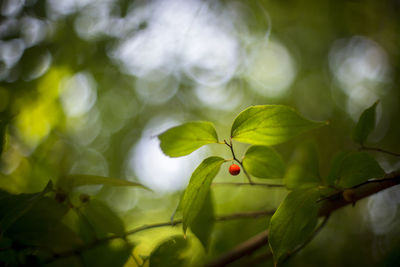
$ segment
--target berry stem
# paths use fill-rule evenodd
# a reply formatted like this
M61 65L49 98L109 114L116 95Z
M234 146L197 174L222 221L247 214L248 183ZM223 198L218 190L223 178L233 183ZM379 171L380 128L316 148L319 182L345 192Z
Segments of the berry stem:
M243 172L247 178L250 184L254 184L250 176L247 172L242 163L242 161L238 160L234 152L232 141L232 140L230 137L229 144L224 138L224 143L230 148L233 158L233 160L237 162L241 167L243 170Z

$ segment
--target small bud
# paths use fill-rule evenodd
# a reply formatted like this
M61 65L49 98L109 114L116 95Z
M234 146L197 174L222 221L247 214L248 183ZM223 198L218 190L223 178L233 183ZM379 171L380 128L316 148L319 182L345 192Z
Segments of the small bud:
M65 192L61 191L57 191L55 195L55 200L60 203L63 203L66 199L67 198L67 194Z
M354 203L356 199L356 197L355 190L351 189L347 189L343 191L342 196L343 194L343 199L348 202L352 202Z
M81 194L79 197L80 201L83 203L88 203L90 200L90 196L86 194Z

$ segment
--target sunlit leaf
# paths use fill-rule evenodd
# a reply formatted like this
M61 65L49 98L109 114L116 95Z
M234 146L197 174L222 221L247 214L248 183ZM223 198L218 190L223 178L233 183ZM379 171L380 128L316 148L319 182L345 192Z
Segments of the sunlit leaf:
M315 188L309 188L290 192L272 217L270 222L269 235L269 242L274 258L276 264L298 245L305 241L312 232L317 222L319 205L317 201L319 197L319 191Z
M126 186L139 187L143 188L148 189L148 188L141 184L121 179L114 178L94 175L76 174L68 175L61 178L60 177L59 186L69 191L70 190L76 187L86 185L98 185L103 184L101 185L120 186Z
M346 156L343 160L340 169L340 174L338 184L343 187L351 187L368 180L372 178L381 178L385 173L384 171L377 162L374 158L365 152L355 152Z
M180 204L183 216L183 231L186 232L187 227L191 225L203 206L205 199L206 201L207 194L210 188L212 181L219 171L220 167L224 161L224 159L219 157L209 157L202 162L196 169L193 173L189 182L189 184L185 191Z
M252 146L247 150L243 159L243 165L246 170L252 175L256 177L263 178L283 178L285 166L279 154L271 148L266 146Z
M180 236L175 236L161 244L151 253L150 258L150 267L175 267L186 266L187 260L182 256L182 252L187 248L188 244L188 240Z
M288 166L284 179L284 183L286 187L290 189L294 189L304 187L308 187L317 185L321 183L321 179L319 171L319 163L317 149L315 144L311 142L307 142L300 145L295 151L292 158L291 162Z
M202 207L192 224L191 227L192 232L196 235L206 249L208 248L210 237L214 224L214 206L213 204L211 191L209 191Z
M212 143L217 143L218 141L217 133L213 124L209 122L203 121L197 122L189 122L172 128L159 135L158 137L160 141L160 146L163 152L167 155L171 157L178 157L190 154L191 153L199 148L204 145Z
M298 135L309 130L325 125L327 122L317 122L305 119L301 116L293 109L289 107L280 105L261 105L250 107L240 113L236 118L231 129L231 137L237 141L251 144L262 145L275 145L285 142Z
M355 127L352 135L353 141L359 144L363 145L364 143L367 139L369 135L373 130L375 126L376 109L376 105L380 102L378 101L364 111L361 115Z

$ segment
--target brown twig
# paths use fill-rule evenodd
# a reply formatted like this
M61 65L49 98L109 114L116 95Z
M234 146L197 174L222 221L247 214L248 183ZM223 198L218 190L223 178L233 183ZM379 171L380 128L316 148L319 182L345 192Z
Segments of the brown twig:
M248 183L236 182L214 182L216 183L212 183L211 186L220 186L225 185L230 186L228 185L235 186L255 186L272 187L277 187L282 188L285 186L280 184L275 184L259 183L253 182L252 184Z
M224 254L205 266L225 266L226 264L234 262L242 257L250 254L267 244L268 236L267 232L265 231L240 244L230 251ZM400 184L400 171L396 171L385 175L383 179L368 181L352 188L355 197L351 200L357 201L393 186ZM353 201L349 202L344 199L341 191L335 198L323 200L319 210L319 216L323 216L328 217L333 212L345 206L353 203ZM264 238L265 242L258 242L260 237Z
M393 152L385 150L380 148L364 146L362 146L361 145L360 150L373 151L375 151L383 153L394 156L400 157L400 153Z
M158 228L175 226L182 223L184 221L181 219L177 219L172 221L164 222L153 224L145 225L138 227L126 232L122 235L115 235L109 236L105 238L95 240L76 249L71 250L60 253L54 254L54 257L49 259L46 263L50 263L60 258L69 257L90 249L97 246L108 242L115 239L125 239L129 236L143 231ZM215 217L215 221L219 222L237 219L244 218L255 218L259 217L273 214L276 210L262 210L264 211L242 212L234 213Z

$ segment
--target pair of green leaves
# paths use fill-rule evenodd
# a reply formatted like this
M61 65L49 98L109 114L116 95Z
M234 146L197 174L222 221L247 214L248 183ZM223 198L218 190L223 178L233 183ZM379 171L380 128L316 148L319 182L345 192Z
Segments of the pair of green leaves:
M250 144L269 146L283 143L304 132L321 126L327 124L324 122L317 122L308 120L300 116L296 111L289 107L280 105L262 105L258 106L253 106L246 109L237 116L231 128L231 138L237 141ZM214 143L218 143L218 137L215 128L212 123L203 121L197 122L189 122L172 128L159 135L161 149L167 155L171 157L178 157L187 155L204 145Z
M268 146L282 143L308 130L322 126L326 122L316 122L308 120L300 116L296 111L289 107L278 105L251 106L239 114L234 121L231 130L231 138L237 141L254 145L247 150L243 160L243 166L250 174L260 178L281 178L284 173L284 165L282 159L273 149ZM165 154L172 157L177 157L187 155L204 145L212 143L218 143L218 137L214 126L209 122L190 122L170 129L159 135L160 147ZM219 157L209 157L202 162L193 173L179 205L183 215L183 229L185 233L189 226L193 226L198 214L202 208L209 190L211 184L225 160Z

